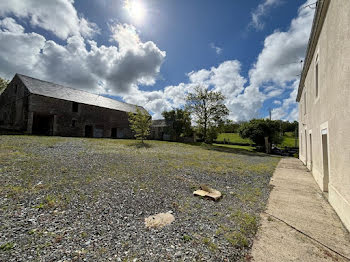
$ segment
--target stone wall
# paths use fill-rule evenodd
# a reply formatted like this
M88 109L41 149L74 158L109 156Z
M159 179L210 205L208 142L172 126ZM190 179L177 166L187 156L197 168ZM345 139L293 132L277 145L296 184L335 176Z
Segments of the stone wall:
M73 112L73 102L37 95L31 95L29 98L29 112L33 112L33 118L37 115L49 115L53 117L53 135L64 136L74 136L81 137L85 136L85 126L88 125L93 127L93 137L112 137L112 128L117 128L117 138L132 138L132 133L129 127L128 114L125 112L78 103L78 112Z
M15 77L9 84L7 88L1 93L0 98L0 126L6 128L21 131L26 131L28 114L27 113L28 103L28 99L29 93L27 89L18 77Z

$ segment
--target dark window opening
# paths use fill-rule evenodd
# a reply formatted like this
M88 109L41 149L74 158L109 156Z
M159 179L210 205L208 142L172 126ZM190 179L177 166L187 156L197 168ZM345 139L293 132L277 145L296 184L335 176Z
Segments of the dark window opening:
M93 126L89 125L86 125L85 128L85 137L93 137Z
M72 107L72 112L78 112L78 110L79 104L77 102L73 102Z
M76 127L76 120L72 120L72 127Z
M18 86L16 84L14 88L14 93L17 94L18 88Z
M113 138L117 138L117 128L112 128L111 133L111 137Z
M45 135L53 135L53 116L51 115L40 114L34 113L33 120L32 134Z

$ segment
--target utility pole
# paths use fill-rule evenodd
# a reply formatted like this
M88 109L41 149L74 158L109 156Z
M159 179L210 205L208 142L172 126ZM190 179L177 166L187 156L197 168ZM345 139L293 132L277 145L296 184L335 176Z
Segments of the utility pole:
M269 110L269 119L272 120L272 111L270 107Z

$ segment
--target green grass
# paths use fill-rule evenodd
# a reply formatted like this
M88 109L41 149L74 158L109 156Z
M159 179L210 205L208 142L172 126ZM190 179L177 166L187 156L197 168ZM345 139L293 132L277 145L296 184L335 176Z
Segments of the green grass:
M282 143L277 146L284 148L285 147L295 147L295 136L294 132L286 132L283 138L283 139ZM297 138L297 147L299 147L299 142Z
M240 137L238 133L222 133L218 135L217 141L223 142L224 140L224 138L227 142L241 144L253 144L253 142L249 139L244 139Z
M238 133L220 133L216 141L221 142L225 141L224 140L225 138L226 142L229 142L235 144L251 144L252 146L253 142L249 139L244 139L240 137ZM283 148L286 147L295 147L295 137L294 132L286 132L283 138L283 139L282 143L277 146ZM250 151L254 151L254 147L250 146L230 145L219 145L238 149L242 149ZM297 147L299 147L299 143L297 139Z
M255 148L256 147L248 146L235 145L221 144L213 144L213 146L221 147L226 148L236 149L241 150L245 150L251 152L253 152Z

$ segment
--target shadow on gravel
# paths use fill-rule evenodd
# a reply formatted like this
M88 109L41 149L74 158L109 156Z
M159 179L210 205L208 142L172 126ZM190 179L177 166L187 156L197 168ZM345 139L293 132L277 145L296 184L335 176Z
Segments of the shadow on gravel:
M263 157L274 157L274 155L269 155L264 153L258 152L252 152L244 149L234 148L230 148L218 146L211 145L202 146L202 147L208 150L218 151L220 152L236 154L244 155L248 156Z
M146 149L151 148L154 146L148 143L136 142L134 143L128 144L129 147L132 147L140 149L141 148L148 148Z

